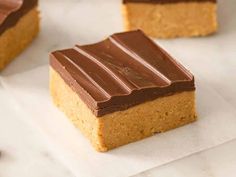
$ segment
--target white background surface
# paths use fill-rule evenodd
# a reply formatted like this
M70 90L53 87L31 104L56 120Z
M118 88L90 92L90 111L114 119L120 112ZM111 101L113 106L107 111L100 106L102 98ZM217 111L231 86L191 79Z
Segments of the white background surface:
M29 120L28 113L21 109L26 104L22 101L22 95L16 99L15 95L23 89L29 87L34 89L36 95L41 92L47 93L47 88L42 86L47 81L38 79L48 76L43 66L48 63L48 52L60 48L69 47L79 42L83 44L97 41L112 33L122 30L122 20L120 15L119 0L105 1L99 0L83 1L57 1L52 0L48 1L45 0L41 2L43 28L39 37L29 49L25 52L5 70L2 74L6 82L2 83L5 88L0 87L1 102L0 131L0 149L4 150L0 162L0 176L7 177L16 176L86 176L75 169L77 164L69 164L64 162L69 158L64 154L61 154L61 147L57 147L55 143L58 140L52 140L49 138L54 132L46 124L45 126L49 131L44 131L36 126L34 121ZM201 120L196 124L203 125L202 129L206 132L200 136L207 144L203 149L211 147L227 141L232 140L231 142L197 154L190 157L161 166L140 174L139 176L228 176L234 176L236 164L236 141L232 141L235 137L236 123L236 93L236 77L235 73L236 69L236 22L235 18L236 14L234 8L236 4L235 0L222 1L220 3L219 12L221 29L218 34L207 38L184 39L168 40L157 40L161 45L175 57L191 70L197 78L200 92L199 96L200 100L199 104L201 114L213 116L209 124L200 124L205 120ZM132 169L143 163L141 161L135 161L135 153L134 159L130 159L135 164L126 168L117 169L123 173ZM33 86L26 83L33 83L27 81L26 73L34 73L33 78L38 81ZM167 134L178 134L182 131L186 131L191 134L191 124L190 128L178 129ZM37 71L44 70L44 77L37 77ZM37 117L41 116L40 109L33 107ZM143 164L147 168L146 164L152 156L147 155ZM195 139L200 138L193 135L194 136L188 140L196 143ZM10 92L5 89L13 85ZM64 126L71 131L70 124ZM82 140L87 148L86 140ZM156 165L160 165L159 161L155 161ZM115 152L125 152L120 149ZM23 88L16 88L17 84ZM152 162L150 166L155 166L152 160ZM6 101L9 97L13 100ZM30 98L31 94L25 94ZM39 106L40 100L37 104L32 104ZM197 127L194 124L192 130ZM135 145L129 146L135 149ZM169 160L171 160L172 154L170 154ZM176 158L187 155L183 154ZM15 94L6 95L12 92ZM108 164L101 164L105 167ZM110 171L111 175L115 171ZM160 135L164 137L169 135ZM100 168L102 171L106 168ZM215 116L216 122L213 121ZM213 130L214 134L210 134ZM164 155L163 159L167 159ZM178 145L178 140L175 139ZM87 166L88 169L92 168Z

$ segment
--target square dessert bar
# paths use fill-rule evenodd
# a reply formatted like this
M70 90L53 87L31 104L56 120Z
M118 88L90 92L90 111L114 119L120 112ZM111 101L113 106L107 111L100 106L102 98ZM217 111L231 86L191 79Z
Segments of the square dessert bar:
M50 58L50 91L54 102L82 132L91 142L97 151L104 151L151 136L156 133L164 132L171 129L187 124L196 120L195 103L195 87L193 75L182 66L157 45L140 30L115 34L103 41L95 44L82 46L77 45L73 48L52 52Z
M159 38L188 37L197 36L203 36L211 34L217 31L217 5L216 0L123 0L123 13L125 24L126 30L141 29L148 35Z
M39 31L39 13L37 9L37 4L38 4L37 0L0 0L0 71L17 56L27 47L36 36Z

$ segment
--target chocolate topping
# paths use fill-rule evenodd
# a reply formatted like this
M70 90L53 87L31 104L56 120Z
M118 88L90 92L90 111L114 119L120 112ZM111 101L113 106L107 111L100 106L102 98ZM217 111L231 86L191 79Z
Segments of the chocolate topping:
M186 2L215 2L218 0L123 0L123 3L127 3L131 2L132 4L132 2L139 3L160 3L158 4L171 3Z
M15 25L21 17L38 4L38 0L0 0L0 34L1 34L7 29Z
M159 97L173 94L178 92L195 90L193 75L177 62L143 33L141 30L134 31L114 34L107 39L99 43L81 46L77 45L73 48L64 50L56 51L51 54L50 64L55 71L57 71L64 80L80 97L87 105L97 117L117 111L123 110L146 101L154 100Z

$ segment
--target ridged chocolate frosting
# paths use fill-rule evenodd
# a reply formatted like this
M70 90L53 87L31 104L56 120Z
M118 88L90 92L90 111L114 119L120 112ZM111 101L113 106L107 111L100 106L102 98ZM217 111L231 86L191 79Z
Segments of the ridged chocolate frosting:
M158 4L171 3L186 2L215 2L218 0L123 0L123 3L135 2L138 3L160 3Z
M34 7L37 6L38 0L0 0L0 34L1 34L7 29L15 25L21 17L29 11Z
M97 117L99 117L112 112L124 110L132 106L161 97L184 91L190 91L195 89L194 82L194 76L170 56L150 39L149 39L141 30L114 34L104 41L90 45L77 45L73 48L52 52L50 59L50 65L79 96L87 105Z

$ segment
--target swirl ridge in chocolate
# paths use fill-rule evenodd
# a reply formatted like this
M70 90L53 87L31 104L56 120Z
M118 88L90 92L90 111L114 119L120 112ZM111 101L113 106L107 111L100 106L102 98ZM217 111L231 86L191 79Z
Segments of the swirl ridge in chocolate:
M37 6L38 2L38 0L0 0L0 34L1 34L7 29L13 26L17 23L20 18L33 8Z
M194 82L194 76L170 56L150 39L149 39L141 30L115 34L103 41L95 44L82 46L77 45L73 48L64 50L56 51L51 54L50 62L51 66L63 79L80 97L87 105L97 117L117 111L124 110L132 106L164 96L184 91L190 91L195 89Z

